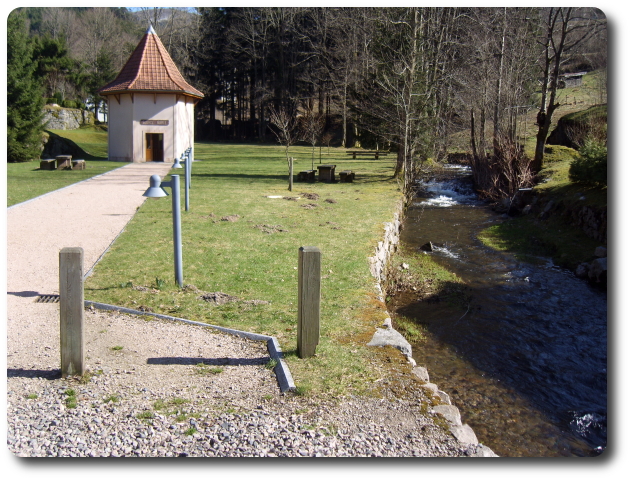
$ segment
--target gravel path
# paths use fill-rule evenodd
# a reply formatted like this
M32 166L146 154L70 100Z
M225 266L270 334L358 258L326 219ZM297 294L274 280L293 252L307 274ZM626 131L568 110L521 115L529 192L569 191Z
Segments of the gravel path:
M58 254L62 247L83 247L85 270L89 270L136 212L151 174L166 175L171 165L157 164L131 164L117 170L8 209L7 302L7 436L9 451L18 456L68 456L91 457L114 456L443 456L475 455L477 447L458 443L453 436L435 424L435 413L422 413L421 402L388 398L352 398L328 400L281 394L273 372L266 365L270 358L264 344L217 332L204 327L98 311L86 310L85 324L86 365L90 374L81 379L59 377L59 305L34 302L38 295L58 293Z

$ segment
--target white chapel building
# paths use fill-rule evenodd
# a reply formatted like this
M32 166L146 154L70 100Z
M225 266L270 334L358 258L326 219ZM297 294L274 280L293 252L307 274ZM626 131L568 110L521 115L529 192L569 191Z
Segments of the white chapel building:
M181 74L154 30L150 27L116 78L111 82L100 89L99 93L108 100L108 148L110 161L137 162L160 161L172 162L189 148L193 149L194 135L194 106L204 96L201 92L187 83Z

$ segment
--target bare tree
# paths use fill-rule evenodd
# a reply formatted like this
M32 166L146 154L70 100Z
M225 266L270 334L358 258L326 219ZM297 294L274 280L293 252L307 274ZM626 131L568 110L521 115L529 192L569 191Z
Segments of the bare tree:
M530 162L525 155L517 134L517 119L519 114L527 111L532 93L535 75L535 28L536 10L529 8L480 8L469 11L464 21L465 30L468 40L462 52L471 60L462 66L458 73L465 101L468 105L470 120L470 140L473 157L471 165L476 189L485 197L494 199L513 194L512 189L524 186L515 178L528 177L523 182L529 181L529 173L525 174ZM491 153L487 147L487 135L492 137Z
M432 28L439 17L432 17L428 9L413 7L385 9L377 20L376 35L372 40L371 57L373 64L364 79L362 90L358 93L357 104L363 120L362 126L387 142L397 146L398 154L395 175L402 175L403 192L410 193L419 160L426 159L431 153L431 142L430 137L435 125L436 104L433 89L438 88L442 78L438 72L431 71L438 51Z
M43 9L42 18L41 33L50 35L54 39L65 38L67 45L73 44L76 39L75 29L76 15L74 11L65 8L49 7Z
M149 25L153 26L153 27L158 35L162 35L162 28L161 24L162 20L166 17L167 13L167 9L163 7L141 7L138 12L139 16L142 20L146 29Z
M273 132L279 143L285 147L285 154L288 165L289 159L289 148L297 141L298 135L295 118L286 108L276 108L272 106L268 108L270 122L274 127Z
M537 118L538 131L536 137L536 143L534 161L534 168L537 172L542 168L544 152L544 147L550 128L553 114L560 105L556 100L562 63L567 60L567 54L571 53L576 47L597 33L600 29L605 28L606 20L592 14L595 9L580 9L569 7L556 8L552 7L544 10L543 22L544 28L541 44L543 49L542 64L542 78L540 106Z
M350 121L354 124L356 138L356 128L357 122L352 120L352 114L353 92L360 90L361 79L367 72L370 63L368 51L372 39L376 13L373 9L363 8L344 7L336 10L329 37L333 42L325 61L328 75L335 93L337 107L340 111L342 132L341 146L350 147L350 136L349 131Z
M472 165L473 178L476 189L481 196L489 200L498 201L504 198L513 198L520 188L533 186L535 175L531 168L531 159L525 155L522 147L506 136L495 138L497 154L485 159L473 156Z
M314 169L315 147L321 137L325 124L325 116L321 113L315 112L311 105L300 118L301 121L300 126L301 139L308 142L312 147L312 169Z

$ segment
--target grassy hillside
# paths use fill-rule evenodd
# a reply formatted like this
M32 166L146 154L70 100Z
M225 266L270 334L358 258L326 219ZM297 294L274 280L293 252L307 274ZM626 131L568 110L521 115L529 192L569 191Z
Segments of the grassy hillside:
M104 160L108 158L108 134L107 129L101 126L88 126L73 130L50 130L54 133L73 142L83 150L87 159L99 159Z
M560 105L553 116L551 130L555 128L560 118L571 113L582 111L592 106L607 103L606 91L603 87L606 79L606 71L600 70L598 71L590 72L583 77L582 85L578 87L572 87L558 90L557 101ZM525 139L525 151L529 156L533 157L535 146L535 140L537 128L536 123L536 116L538 111L540 99L540 93L536 93L531 100L530 109L518 119L517 126L520 137ZM449 151L455 153L470 152L470 131L465 129L449 135L450 146ZM493 124L488 117L486 127L486 137L491 145Z

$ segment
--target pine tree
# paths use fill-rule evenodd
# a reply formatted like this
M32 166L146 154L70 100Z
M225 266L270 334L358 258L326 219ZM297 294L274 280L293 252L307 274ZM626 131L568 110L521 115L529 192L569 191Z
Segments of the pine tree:
M33 45L28 35L24 14L13 11L9 16L7 23L7 161L12 162L30 161L39 157L41 150L41 134L43 130L42 121L44 100L42 94L42 87L34 73L37 66L33 59Z

